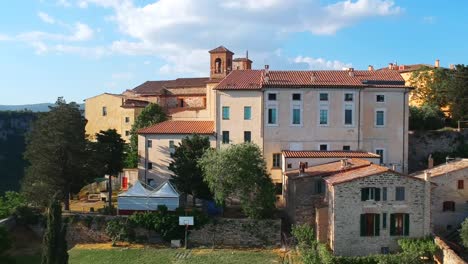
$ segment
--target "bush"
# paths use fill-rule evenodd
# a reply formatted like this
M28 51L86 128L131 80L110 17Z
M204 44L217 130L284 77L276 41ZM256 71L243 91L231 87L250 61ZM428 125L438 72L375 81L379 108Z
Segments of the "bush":
M11 245L11 239L7 231L4 227L0 226L0 256L3 256L8 249L10 249Z
M294 225L292 226L292 230L291 232L294 237L296 240L297 244L300 248L309 247L315 245L316 243L313 227L307 224L302 224L304 225Z
M411 106L409 110L410 110L409 123L409 130L436 130L445 127L445 116L443 112L436 106L424 105L420 107L415 107Z
M3 197L0 197L0 219L1 219L5 218L14 214L17 209L18 208L27 206L27 202L25 198L22 194L15 192L9 191L8 190Z
M414 238L406 238L398 240L398 245L400 246L404 253L406 253L409 255L424 257L431 259L432 259L432 257L435 253L438 247L435 243L433 238L431 237L425 237L427 238L422 238L418 239Z
M133 241L134 239L134 234L132 230L131 225L127 219L119 219L115 218L117 219L113 219L107 223L106 230L106 234L111 238L112 242L112 246L115 246L117 241Z
M464 246L464 247L468 248L468 218L465 218L461 225L461 229L459 230L460 234L460 237Z

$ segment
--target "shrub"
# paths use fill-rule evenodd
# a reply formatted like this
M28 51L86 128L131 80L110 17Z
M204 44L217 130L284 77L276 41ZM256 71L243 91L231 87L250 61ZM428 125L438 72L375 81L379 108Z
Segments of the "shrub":
M5 218L9 216L14 214L17 209L18 208L27 206L27 202L25 198L22 194L15 192L9 191L8 190L3 197L0 197L0 219Z
M309 247L315 245L316 243L313 227L307 224L302 224L304 225L293 225L292 230L292 234L296 240L299 247L303 248L305 247Z
M112 242L112 246L115 246L117 241L133 241L134 239L134 234L130 225L130 224L127 219L120 219L116 218L111 220L107 223L106 230L106 234L111 238Z
M422 256L427 258L432 259L432 257L435 253L437 249L437 246L434 242L433 238L431 237L425 237L427 238L422 238L418 239L414 238L406 238L398 240L398 243L404 253L408 253L408 255Z
M468 247L468 218L464 218L466 219L462 222L460 232L460 237L462 241L462 243L467 249Z

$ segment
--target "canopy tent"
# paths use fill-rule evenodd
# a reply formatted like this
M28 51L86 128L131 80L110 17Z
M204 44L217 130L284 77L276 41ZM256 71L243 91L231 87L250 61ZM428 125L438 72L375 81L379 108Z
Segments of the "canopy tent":
M119 214L128 214L132 213L136 211L156 211L159 205L165 205L170 210L174 210L179 207L180 195L170 182L165 182L158 187L154 190L149 190L144 187L138 180L134 185L125 192L118 195L118 206Z

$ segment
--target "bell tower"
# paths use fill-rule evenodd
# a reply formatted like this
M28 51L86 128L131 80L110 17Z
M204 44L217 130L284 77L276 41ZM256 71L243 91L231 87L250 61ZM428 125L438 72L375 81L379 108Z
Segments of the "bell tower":
M232 71L232 64L233 62L232 57L235 54L223 46L218 47L209 51L210 55L210 79L223 79L228 74Z

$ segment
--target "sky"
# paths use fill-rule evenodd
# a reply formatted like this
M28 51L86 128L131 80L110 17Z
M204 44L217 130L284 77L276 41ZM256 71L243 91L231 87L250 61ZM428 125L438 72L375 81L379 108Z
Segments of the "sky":
M53 102L61 95L67 100L82 103L84 99L106 92L119 93L131 89L148 80L161 80L182 77L207 77L209 73L209 50L223 45L235 53L235 57L244 57L247 50L254 68L263 68L266 63L274 70L342 69L347 66L365 70L369 64L377 68L385 67L391 62L401 64L432 63L439 58L442 66L447 67L451 64L468 64L468 1L403 0L173 0L22 0L0 2L0 104L7 105Z

